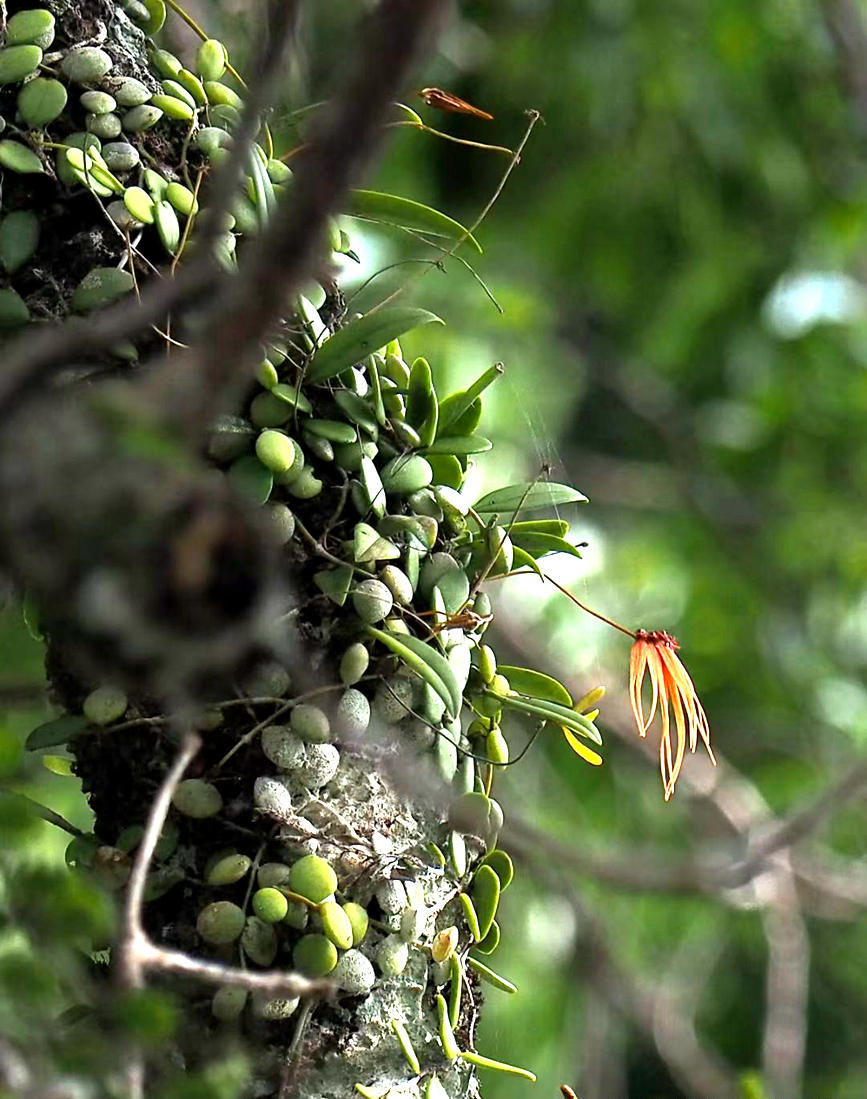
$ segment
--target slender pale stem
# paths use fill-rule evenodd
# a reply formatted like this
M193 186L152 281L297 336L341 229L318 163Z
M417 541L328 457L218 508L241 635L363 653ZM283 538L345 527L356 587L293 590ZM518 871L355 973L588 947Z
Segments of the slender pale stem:
M544 580L550 583L571 600L576 605L581 609L612 627L635 639L636 639L636 633L612 619L582 603L573 593L564 587L548 575L543 573Z

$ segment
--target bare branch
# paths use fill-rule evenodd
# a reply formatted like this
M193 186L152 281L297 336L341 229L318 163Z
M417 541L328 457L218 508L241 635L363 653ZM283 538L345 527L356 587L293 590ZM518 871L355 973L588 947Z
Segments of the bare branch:
M143 982L142 963L139 949L146 938L142 929L141 918L147 874L169 810L172 797L186 769L201 745L200 737L188 733L184 738L177 756L159 788L152 804L141 841L137 850L124 899L121 935L117 950L117 979L121 987L128 989L140 988Z
M251 992L277 997L326 995L334 990L333 982L312 980L294 972L273 971L255 972L192 957L183 952L158 946L147 939L139 940L136 950L138 960L142 968L196 978L206 983L243 988Z

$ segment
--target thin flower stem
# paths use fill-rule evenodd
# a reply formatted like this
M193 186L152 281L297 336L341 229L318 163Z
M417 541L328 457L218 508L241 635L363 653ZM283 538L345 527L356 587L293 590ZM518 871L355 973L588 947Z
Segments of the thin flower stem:
M635 632L620 624L614 620L591 608L583 603L571 592L548 575L543 573L543 579L550 583L571 600L576 605L582 610L634 639L635 640L637 636Z

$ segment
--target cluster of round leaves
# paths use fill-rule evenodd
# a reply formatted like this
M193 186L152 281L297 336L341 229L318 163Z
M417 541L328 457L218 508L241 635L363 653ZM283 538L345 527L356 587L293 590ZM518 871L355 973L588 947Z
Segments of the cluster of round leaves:
M188 232L187 221L198 213L197 190L185 162L169 167L179 178L169 178L153 164L142 143L145 133L161 124L179 126L207 162L218 162L231 140L229 131L239 122L242 99L226 82L228 58L224 45L213 39L202 42L189 69L169 51L151 48L150 65L157 90L136 77L118 72L111 54L100 46L78 45L48 54L55 37L55 18L46 8L17 12L8 20L5 42L0 43L0 87L18 87L13 118L0 117L0 171L23 175L53 175L68 188L84 187L99 199L121 236L155 231L168 256L177 256ZM215 253L222 264L233 268L237 234L256 232L266 220L267 210L286 188L292 172L257 145L247 180L215 245ZM23 205L0 216L0 271L11 277L34 259L40 246L39 214ZM122 266L94 268L83 280L67 303L73 311L85 312L115 300L135 289L133 275ZM30 321L29 306L12 285L0 287L0 335ZM161 18L144 19L145 5L134 2L126 7L149 34L162 24L164 5L147 3Z

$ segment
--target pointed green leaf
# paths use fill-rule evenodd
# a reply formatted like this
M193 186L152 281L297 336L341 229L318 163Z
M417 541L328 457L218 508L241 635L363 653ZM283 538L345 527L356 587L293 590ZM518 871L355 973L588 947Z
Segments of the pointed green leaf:
M563 538L551 534L521 533L516 543L512 530L510 536L513 546L517 546L531 557L537 559L551 553L564 552L580 559L582 555L578 548Z
M514 993L518 990L515 985L492 970L478 959L468 956L467 960L470 967L484 980L501 990L510 993Z
M368 190L351 190L344 204L344 212L352 216L446 237L453 241L467 240L481 255L483 250L476 240L463 225L437 210L407 198Z
M522 548L513 545L513 558L512 569L518 569L524 567L528 567L542 579L544 580L543 574L535 559Z
M360 469L361 481L371 510L377 517L381 518L385 515L386 501L386 494L379 473L371 459L365 455L360 459Z
M463 436L441 436L422 451L426 454L439 454L464 455L484 452L490 450L493 445L490 440L479 435L465 435Z
M81 715L71 715L67 714L46 723L40 725L30 732L25 742L25 749L31 751L54 746L63 745L86 728L88 724L87 720Z
M526 698L519 695L508 695L500 698L503 706L562 725L600 745L602 744L601 736L595 726L582 715L567 707L545 700Z
M511 524L509 531L510 537L514 544L522 545L521 539L524 534L545 534L563 538L568 532L570 523L561 519L536 519L516 522Z
M364 316L346 325L324 342L312 357L307 374L307 379L314 382L326 380L361 361L373 352L411 329L430 323L444 323L440 318L426 310L407 306L394 306Z
M510 1075L514 1075L532 1082L536 1082L536 1075L529 1070L492 1059L471 1051L461 1051L460 1058L476 1067L487 1068Z
M373 411L367 401L363 398L349 390L340 390L334 394L335 402L347 418L361 428L376 442L378 438L379 426Z
M451 665L441 654L421 640L410 635L395 636L368 625L367 632L391 649L403 662L420 676L436 692L446 705L449 716L453 718L460 712L462 697L460 688Z
M557 680L543 673L527 668L499 664L496 670L507 678L512 689L524 695L556 703L571 708L573 704L573 700L567 689Z
M520 510L556 506L574 502L587 502L587 497L570 486L549 482L530 482L513 485L494 491L482 497L474 506L475 510L480 513L516 513Z
M320 571L314 575L313 579L316 586L338 606L344 605L350 589L354 569L349 565L342 565L337 567Z
M451 394L440 403L440 417L438 427L438 435L442 435L456 424L471 407L485 389L504 373L504 369L502 363L497 363L486 371L467 389Z

